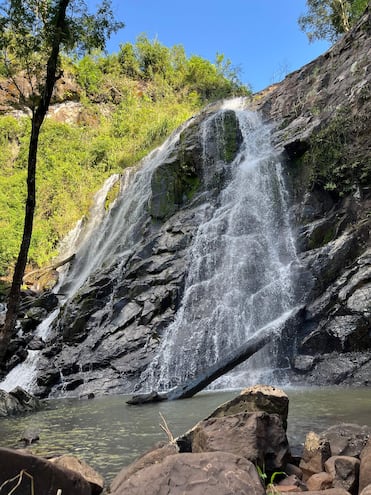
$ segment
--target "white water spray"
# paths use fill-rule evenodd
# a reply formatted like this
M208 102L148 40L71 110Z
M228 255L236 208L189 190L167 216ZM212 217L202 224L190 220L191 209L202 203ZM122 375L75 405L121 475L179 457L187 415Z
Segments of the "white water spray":
M217 203L206 220L199 228L191 249L189 269L184 296L175 320L166 331L157 355L152 364L142 376L145 390L165 390L186 382L199 374L245 342L262 328L271 326L275 328L278 321L293 308L295 300L291 272L292 265L296 260L295 247L288 216L287 197L280 164L275 156L270 144L270 129L262 124L257 114L235 109L244 139L240 151L232 165L222 165L229 168L230 181L220 195ZM207 173L209 167L208 130L214 119L223 119L223 110L205 120L204 126L204 166Z

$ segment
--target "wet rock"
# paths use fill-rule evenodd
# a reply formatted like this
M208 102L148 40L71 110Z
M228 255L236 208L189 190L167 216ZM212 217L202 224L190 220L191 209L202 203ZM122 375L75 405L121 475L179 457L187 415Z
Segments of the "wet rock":
M225 452L215 452L213 453L191 454L178 454L167 456L161 463L144 468L134 474L128 479L111 491L111 495L142 495L146 493L153 495L159 495L165 492L169 492L173 495L181 495L185 493L191 493L195 495L227 495L241 493L248 493L252 495L264 495L265 491L262 485L254 465L245 459Z
M132 405L140 405L146 403L160 402L161 401L167 400L167 398L166 394L162 394L155 391L152 392L147 394L145 394L135 395L125 403Z
M56 494L60 489L62 494L75 495L91 495L91 489L89 483L82 477L73 471L61 469L45 459L31 455L8 449L0 448L0 484L7 483L6 484L7 493L13 492L18 482L17 492L22 493L32 493L31 488L31 479L33 484L35 494L45 494L49 493ZM13 481L6 483L9 480Z
M358 481L360 460L353 457L345 456L331 456L325 463L325 470L329 473L333 480L333 486L336 488L343 488L353 495L357 495L358 491Z
M361 288L354 291L347 301L347 307L352 311L356 311L364 314L371 317L371 283L368 283Z
M37 442L40 438L40 433L38 429L31 428L27 428L23 433L20 439L22 441L27 445L31 445L33 443Z
M316 358L314 356L306 355L299 355L294 358L293 366L296 371L305 373L313 369L314 366L316 362Z
M42 339L38 338L34 338L28 345L28 350L41 350L45 348L45 343Z
M344 315L331 318L329 322L322 327L309 334L303 341L300 346L300 351L306 353L321 353L334 351L345 352L351 352L369 348L371 340L369 333L369 323L366 319L359 315Z
M49 462L53 463L54 465L63 469L70 470L76 473L84 478L89 484L91 488L91 495L99 495L103 491L104 485L104 481L103 477L92 468L84 461L74 456L68 455L64 455L62 456L49 459Z

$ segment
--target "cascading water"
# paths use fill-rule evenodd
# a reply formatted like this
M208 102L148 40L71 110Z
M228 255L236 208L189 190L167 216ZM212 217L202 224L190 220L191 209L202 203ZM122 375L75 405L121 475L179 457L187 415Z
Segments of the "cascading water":
M262 328L272 327L272 331L286 318L295 303L294 289L292 279L292 266L296 261L295 244L288 217L287 195L280 165L270 145L270 129L262 123L256 113L235 109L244 139L239 154L229 167L230 180L220 195L216 205L209 208L208 218L200 225L191 249L188 275L182 303L174 322L167 329L156 357L142 377L143 388L147 390L166 390L193 378L231 351L237 348ZM223 109L205 120L203 130L204 168L206 176L209 168L223 165L210 162L208 130L219 119L223 119Z
M62 312L58 317L58 310L49 316L36 331L36 335L47 342L58 338L62 348L54 364L71 375L63 376L72 383L84 382L87 372L90 383L97 381L94 393L109 380L117 390L128 392L124 380L136 387L145 363L130 383L125 370L131 369L126 360L126 354L140 352L139 359L145 360L156 347L150 339L160 338L157 355L141 376L142 389L168 389L198 375L229 352L235 350L262 329L274 332L295 305L294 285L292 281L292 266L296 261L294 241L289 222L286 192L280 165L270 146L270 129L263 125L256 114L243 109L237 99L217 111L210 109L202 121L202 116L193 120L194 140L190 145L180 129L159 148L150 154L139 167L128 170L121 178L119 195L107 212L105 207L107 193L120 177L114 176L107 181L98 196L89 217L76 228L63 252L63 258L77 252L72 263L56 289L62 299ZM182 161L177 153L188 146L193 160L196 155L199 165L201 152L203 164L202 172L197 168L197 176L200 186L193 200L176 196L177 212L192 218L182 232L182 216L174 215L175 222L151 219L149 206L156 192L152 191L154 172L173 173L171 167ZM26 361L12 370L5 380L7 389L20 385L32 392L36 381L39 362L38 351L31 351ZM236 114L240 130L232 126L239 135L231 140L224 134L232 111ZM81 341L67 334L79 318L87 325ZM172 262L179 268L180 256L188 273L183 291L183 273L175 271L172 279ZM236 157L231 163L227 157L229 142L241 144L231 154ZM98 303L87 316L78 304ZM93 292L105 284L109 287L106 293ZM51 393L60 396L65 391L57 386ZM140 279L146 265L149 269L145 279ZM77 369L71 371L71 354ZM180 211L181 204L187 205L185 213ZM176 298L183 292L180 307ZM195 134L201 123L200 135ZM152 326L151 311L156 326ZM183 254L177 256L178 248Z

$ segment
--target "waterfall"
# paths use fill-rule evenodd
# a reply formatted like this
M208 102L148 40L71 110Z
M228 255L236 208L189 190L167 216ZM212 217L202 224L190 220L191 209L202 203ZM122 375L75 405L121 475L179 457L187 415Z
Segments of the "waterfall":
M184 125L138 165L108 179L97 195L91 213L79 223L66 242L63 257L76 253L74 258L55 289L61 297L62 312L55 311L36 329L36 335L48 343L53 342L57 332L69 331L80 316L78 304L85 296L98 303L84 321L86 334L80 343L64 335L56 363L69 363L72 355L79 368L72 381L85 380L85 366L101 352L106 363L118 362L107 371L112 373L106 378L106 369L93 370L101 381L114 379L121 384L128 380L124 354L140 350L150 356L157 346L151 341L158 336L160 343L153 361L139 369L130 386L136 386L140 372L142 390L166 390L193 378L227 354L237 349L260 331L276 333L296 303L292 271L297 262L294 239L289 220L288 196L281 166L270 144L270 128L263 124L256 113L244 109L238 98L218 109L214 108ZM175 244L159 263L160 276L151 283L138 284L130 300L126 276L130 279L130 267L143 261L142 270L155 250L159 259L163 248L159 239L165 234L171 220L151 219L149 205L152 198L152 176L157 167L170 164L179 151L180 134L190 122L195 122L193 129L200 129L193 158L197 157L197 171L200 189L179 202L193 218L185 244ZM36 386L40 351L30 351L27 359L10 372L0 387L10 389L19 384L32 392ZM176 260L179 245L183 264L173 284L171 297L156 290L169 284L161 271ZM241 136L229 140L225 133L232 110L236 113ZM120 188L118 196L107 209L107 194L116 183ZM233 151L234 160L227 158L229 141L240 148ZM148 314L152 311L158 324L153 333ZM100 282L108 286L107 292L101 296L98 291ZM200 139L202 143L202 174L199 170ZM183 266L188 268L183 292ZM165 304L154 305L157 296ZM131 337L134 343L132 351L128 342ZM176 226L172 229L182 235L181 229ZM179 306L177 294L183 295ZM166 310L171 311L160 321Z
M243 137L241 149L232 164L211 163L212 157L209 151L208 129L223 118L223 109L205 120L203 130L203 155L206 178L210 166L228 167L229 181L221 192L215 205L210 206L208 216L199 227L191 248L189 267L183 300L173 323L167 328L155 359L142 376L143 387L147 390L166 390L193 378L215 363L223 356L237 348L261 329L271 326L273 331L295 305L294 289L291 274L293 265L296 261L295 243L289 220L287 198L281 166L270 144L270 128L262 123L257 114L249 111L235 109Z

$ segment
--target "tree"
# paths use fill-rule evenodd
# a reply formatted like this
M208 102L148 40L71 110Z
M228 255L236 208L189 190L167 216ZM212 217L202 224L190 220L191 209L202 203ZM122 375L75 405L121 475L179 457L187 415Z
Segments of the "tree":
M36 203L36 168L39 137L41 128L48 110L56 81L61 77L60 58L61 51L83 53L94 48L103 49L107 38L114 32L123 27L122 23L114 20L109 0L104 0L94 15L89 13L86 4L83 0L5 0L0 3L0 60L7 76L11 78L18 90L20 102L29 107L31 111L31 127L28 152L27 193L22 241L14 271L12 283L8 298L8 305L5 323L0 332L0 363L4 359L8 345L14 332L20 300L21 290L33 228L33 221ZM27 90L23 89L22 80L28 83Z
M364 11L368 4L368 0L307 0L307 5L308 9L307 13L299 17L298 22L300 27L307 35L311 43L316 39L324 39L334 43L339 36L349 31Z

